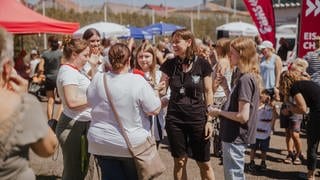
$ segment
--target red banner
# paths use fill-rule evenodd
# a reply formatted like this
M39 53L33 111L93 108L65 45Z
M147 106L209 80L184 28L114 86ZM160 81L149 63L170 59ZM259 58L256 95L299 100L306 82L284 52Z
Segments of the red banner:
M272 0L244 0L244 2L258 30L260 35L263 40L268 40L275 44L275 21Z
M298 57L303 57L307 52L312 51L316 49L314 40L317 35L319 36L320 34L320 28L319 24L320 20L320 0L302 0L301 5L300 25L300 29L298 51Z

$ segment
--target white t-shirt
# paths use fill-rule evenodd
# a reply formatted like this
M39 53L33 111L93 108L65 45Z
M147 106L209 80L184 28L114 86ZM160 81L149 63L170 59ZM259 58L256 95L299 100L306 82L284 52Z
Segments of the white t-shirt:
M82 96L86 96L86 92L89 85L90 85L90 81L87 76L82 73L76 69L73 68L67 65L62 65L59 70L57 77L57 89L62 102L64 107L63 112L65 115L75 120L82 121L89 121L91 120L91 116L90 111L91 113L91 108L86 108L85 110L79 111L72 110L66 106L66 102L64 93L63 88L63 86L70 85L76 85L79 89L77 93L80 93L84 95Z
M93 154L106 156L127 157L131 157L124 139L119 128L118 123L110 106L109 103L104 86L103 77L106 73L108 88L113 99L113 102L132 145L136 146L144 142L147 137L150 136L150 120L144 118L147 112L152 112L162 105L159 98L155 94L150 85L140 75L136 75L132 73L118 74L114 74L110 72L105 73L103 72L97 72L90 85L87 92L88 101L92 109L91 116L92 114L92 121L88 132L89 152Z
M30 60L30 72L29 77L31 78L35 75L35 71L36 67L40 62L40 59L39 58L35 58L37 59Z
M258 110L258 116L257 129L256 138L259 139L263 140L268 138L271 134L272 128L273 110L271 106L267 105L262 105L264 106L260 106Z
M163 131L165 127L165 120L166 108L162 108L159 113L159 114L155 116L151 116L154 124L154 134L155 140L159 141L163 138L161 137L160 136L160 132L159 134L160 130L163 137ZM162 72L158 70L156 70L155 78L156 80L156 85L160 83L161 78L162 74ZM160 98L163 99L169 99L170 90L168 90L166 95ZM160 126L161 127L158 127L157 118ZM145 119L150 117L146 115Z

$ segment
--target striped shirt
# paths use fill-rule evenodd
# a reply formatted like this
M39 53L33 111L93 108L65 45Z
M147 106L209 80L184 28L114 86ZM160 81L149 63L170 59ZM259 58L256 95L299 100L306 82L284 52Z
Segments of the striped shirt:
M314 50L316 51L309 52L305 57L306 60L308 61L309 65L307 69L307 73L311 76L311 80L315 82L320 85L320 54L320 50Z
M307 71L310 76L312 76L312 74L317 72L320 71L320 59L319 61L320 54L320 50L316 50L316 51L309 52L305 57L306 61L307 60L309 64Z

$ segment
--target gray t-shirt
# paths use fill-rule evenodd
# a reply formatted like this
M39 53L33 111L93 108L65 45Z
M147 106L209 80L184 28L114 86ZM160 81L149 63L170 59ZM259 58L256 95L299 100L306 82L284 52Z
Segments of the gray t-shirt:
M221 116L221 137L222 141L229 143L242 144L251 144L255 143L256 128L257 122L257 114L259 102L259 88L257 82L252 74L242 74L241 76L234 86L226 103L223 108L223 110L233 112L238 112L238 108L239 108L238 104L240 100L250 103L249 120L244 124L231 120Z
M48 127L45 116L40 103L38 101L33 95L26 94L21 97L21 105L18 107L10 118L2 121L0 125L0 180L9 180L13 179L18 180L26 179L30 180L34 180L35 176L32 170L29 166L29 156L28 158L30 144L36 142L40 139L44 137L48 132Z
M46 77L46 78L51 80L56 81L57 76L59 68L61 63L61 59L63 54L62 53L59 49L55 50L49 50L45 51L42 55L42 57L44 60L45 61L44 66L44 73Z

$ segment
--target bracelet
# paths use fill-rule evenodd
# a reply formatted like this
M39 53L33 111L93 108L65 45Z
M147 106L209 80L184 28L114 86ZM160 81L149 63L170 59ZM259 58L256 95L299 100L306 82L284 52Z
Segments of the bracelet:
M207 120L207 123L213 123L213 120Z

